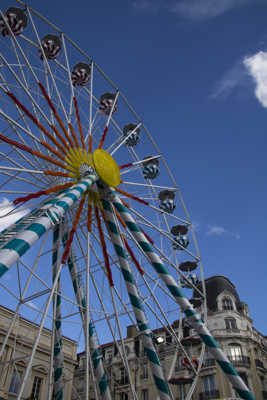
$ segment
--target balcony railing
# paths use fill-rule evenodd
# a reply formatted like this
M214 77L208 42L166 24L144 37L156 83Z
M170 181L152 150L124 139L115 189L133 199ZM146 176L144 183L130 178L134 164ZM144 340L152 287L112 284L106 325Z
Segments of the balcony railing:
M257 367L264 369L264 365L262 361L258 359L255 359L256 368Z
M129 380L128 377L123 377L125 378L121 378L119 381L119 384L122 385L128 385L129 384Z
M245 356L241 355L237 356L228 356L230 362L235 366L250 366L250 357Z
M204 368L211 367L215 366L216 363L214 358L212 358L204 360L202 367Z
M219 390L213 390L211 391L206 391L199 394L199 400L205 400L216 399L220 397L220 393Z

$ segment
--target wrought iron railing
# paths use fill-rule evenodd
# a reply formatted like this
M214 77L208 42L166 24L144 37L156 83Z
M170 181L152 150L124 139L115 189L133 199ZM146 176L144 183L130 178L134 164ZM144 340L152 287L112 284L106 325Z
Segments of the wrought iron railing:
M213 391L209 391L201 392L199 395L199 400L205 400L216 399L220 397L220 393L219 390L211 390Z
M207 359L203 361L203 363L202 367L204 368L208 367L212 367L216 365L216 362L214 358L209 358L211 359Z
M250 366L250 357L241 355L237 355L235 356L228 356L230 362L235 366Z

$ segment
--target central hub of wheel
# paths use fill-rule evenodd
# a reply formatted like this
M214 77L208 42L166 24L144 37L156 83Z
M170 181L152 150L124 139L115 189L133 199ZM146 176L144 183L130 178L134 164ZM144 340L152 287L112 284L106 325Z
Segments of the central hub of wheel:
M120 171L119 167L116 162L110 154L105 151L101 149L96 149L93 154L92 160L93 162L93 166L97 174L103 182L110 186L115 187L119 185L120 183Z

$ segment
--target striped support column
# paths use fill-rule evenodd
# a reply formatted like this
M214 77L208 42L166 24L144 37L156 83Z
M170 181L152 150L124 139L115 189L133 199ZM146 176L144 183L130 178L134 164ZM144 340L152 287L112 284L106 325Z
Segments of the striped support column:
M89 341L90 351L92 359L94 369L100 392L101 398L107 400L111 400L111 396L110 391L108 385L107 376L104 369L103 365L102 356L100 353L96 337L94 333L94 328L92 322L90 322L89 325Z
M54 364L54 400L63 400L63 389L64 385L63 378L63 361L64 359L62 345L61 317L61 306L60 285L60 277L59 275L58 282L56 289L57 293L53 298L55 314L53 324L54 322ZM59 224L54 228L53 237L53 253L52 257L53 267L53 284L57 273L58 267L60 264L59 244L60 242L60 229Z
M60 220L68 210L97 179L94 175L90 175L82 181L73 185L73 187L62 194L57 196L53 199L48 201L42 208L45 211L41 217L37 217L35 221L25 228L27 229L20 232L12 239L0 249L0 277L21 257L25 254L38 239L46 232L52 228L52 226Z
M128 228L139 244L142 249L146 254L152 265L158 274L160 278L164 281L175 300L181 307L191 325L198 333L200 337L214 357L221 368L226 375L241 398L248 400L255 400L253 396L224 353L203 322L201 317L193 308L191 304L178 286L175 279L168 272L158 255L154 252L153 248L139 228L125 206L122 203L117 195L112 191L113 196L112 200L115 207L122 217Z
M95 376L97 381L102 400L111 400L111 394L109 389L107 376L104 369L103 362L97 343L92 324L90 322L89 327L89 343L90 353L92 358ZM85 333L85 319L86 321L85 310L86 306L85 295L84 289L82 283L78 281L78 272L73 258L71 250L67 261L77 302L79 306L79 309L84 329L84 335ZM63 243L65 247L68 237L67 232L63 237Z
M142 301L139 296L135 280L128 262L122 239L116 223L110 202L102 199L102 203L108 226L111 239L121 267L121 271L125 281L130 301L132 305L133 309L139 329L143 333L141 336L143 341L144 349L149 361L151 368L154 380L159 396L161 400L170 400L169 390L164 375L163 370L152 340L152 333L150 328L142 305Z

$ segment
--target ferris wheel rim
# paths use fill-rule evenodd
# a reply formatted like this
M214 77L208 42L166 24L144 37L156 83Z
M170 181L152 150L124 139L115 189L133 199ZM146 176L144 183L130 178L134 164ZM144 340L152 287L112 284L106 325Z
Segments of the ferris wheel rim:
M147 134L150 139L152 144L156 149L156 154L160 155L160 157L166 165L166 169L168 170L167 164L163 156L155 144L153 139L142 122L141 120L133 109L129 104L127 100L124 96L117 88L101 70L101 74L103 74L108 80L111 85L125 102L127 105L131 110L135 116L137 121L139 121L139 124L142 124L142 127ZM72 42L68 37L52 24L47 20L45 18L45 22L54 27L52 28L59 31L58 32L63 35L61 36ZM135 149L130 149L133 154L133 158L138 160L137 161L135 161L140 163L142 161L138 156L134 150ZM180 197L180 193L176 184L171 174L170 174L172 182L174 182L173 184L174 188L178 193ZM113 121L112 114L111 112L110 117L110 119L113 124L116 125L116 121ZM163 216L165 212L159 209L156 209L157 213L161 213ZM26 7L25 3L20 0L16 0L19 4L23 5ZM190 227L192 228L192 224L190 223L190 219L188 218L186 222L187 222ZM40 17L39 13L35 12L32 8L29 8L31 12L35 13ZM150 186L153 190L156 189L150 181ZM93 62L94 67L99 70L99 67ZM90 62L92 62L92 58L91 60L88 56L86 56ZM25 168L22 172L26 173L27 172ZM90 122L90 130L92 125ZM154 209L158 208L154 206ZM67 114L64 111L65 115ZM164 218L167 217L166 215ZM14 121L11 122L14 123ZM39 172L41 172L40 169ZM183 222L185 222L184 219ZM199 258L198 255L197 258ZM91 118L91 113L90 116ZM183 200L182 203L183 205ZM124 357L125 359L125 354Z

